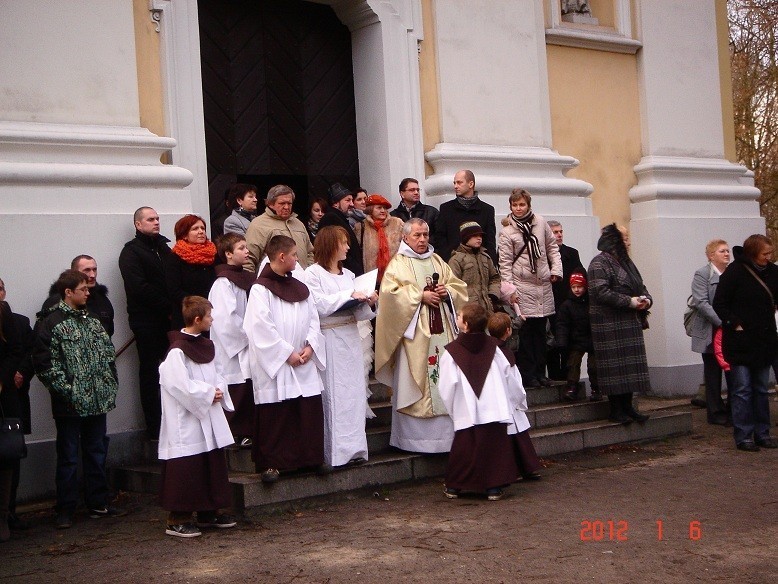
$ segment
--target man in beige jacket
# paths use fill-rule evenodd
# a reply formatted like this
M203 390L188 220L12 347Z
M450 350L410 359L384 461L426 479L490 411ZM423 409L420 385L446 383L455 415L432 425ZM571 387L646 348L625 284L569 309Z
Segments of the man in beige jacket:
M292 210L295 195L293 190L287 185L276 185L269 189L265 203L266 208L264 213L252 220L246 233L246 239L249 252L249 261L244 265L244 269L256 272L265 255L265 247L268 241L275 235L287 235L295 241L298 251L298 261L303 269L314 263L313 254L313 247L304 224Z

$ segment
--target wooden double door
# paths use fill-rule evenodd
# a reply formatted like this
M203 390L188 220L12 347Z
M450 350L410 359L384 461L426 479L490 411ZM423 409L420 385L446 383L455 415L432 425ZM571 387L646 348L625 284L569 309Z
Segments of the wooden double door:
M259 198L263 200L269 186L280 183L289 184L296 192L295 212L306 216L309 197L326 196L327 188L335 181L353 188L359 184L357 142L350 32L340 21L329 6L296 0L198 0L208 178L212 216L220 215L225 191L236 182L257 184Z

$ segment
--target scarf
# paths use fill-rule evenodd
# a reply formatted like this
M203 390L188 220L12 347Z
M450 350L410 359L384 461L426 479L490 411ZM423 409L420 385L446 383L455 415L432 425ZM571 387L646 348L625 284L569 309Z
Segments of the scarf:
M315 238L318 232L319 227L319 223L314 221L312 220L314 219L309 219L307 223L307 227L312 239Z
M377 282L381 281L386 268L390 260L390 254L388 240L384 228L384 220L379 220L371 218L367 218L367 222L374 227L377 233L378 241L378 252L376 260L376 265L378 269Z
M523 239L524 247L528 249L528 254L531 273L535 274L537 270L537 259L541 256L541 252L539 242L532 230L532 222L534 219L534 215L530 209L523 217L517 217L512 213L508 216L513 222L516 228L521 232Z
M475 205L479 200L477 192L473 197L467 198L459 196L456 197L456 202L465 209L469 209Z
M171 251L188 264L201 265L213 265L216 255L216 246L209 240L202 244L193 244L185 240L177 240Z
M168 336L170 343L168 351L177 348L181 350L188 358L196 363L201 364L208 363L214 360L215 356L215 347L213 341L200 335L194 335L180 331L169 331Z
M222 264L215 267L216 278L223 277L248 293L251 287L256 280L255 273L243 270L242 266L231 265L227 264Z
M362 211L358 209L354 208L349 211L347 216L350 227L354 229L357 223L363 222L366 218L366 214Z
M483 333L462 333L453 341L444 347L452 357L457 366L461 369L472 388L477 398L479 399L497 348L497 340Z
M256 281L259 284L267 288L270 292L284 301L291 303L300 302L307 299L309 295L309 290L306 285L292 276L291 272L284 275L280 275L273 271L270 263L266 264Z
M237 207L234 211L234 212L248 220L249 222L253 220L256 216L256 214L248 211L241 207Z

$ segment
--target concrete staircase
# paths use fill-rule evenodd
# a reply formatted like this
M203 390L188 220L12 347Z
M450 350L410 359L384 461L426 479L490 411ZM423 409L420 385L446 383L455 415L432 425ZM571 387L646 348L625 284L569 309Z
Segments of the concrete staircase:
M231 446L227 451L235 508L276 505L313 497L370 487L379 492L382 485L441 476L445 470L447 455L421 455L402 452L389 447L391 414L390 389L373 381L370 404L377 417L367 422L369 461L361 465L338 469L330 475L321 477L311 473L297 473L283 474L281 480L269 486L262 483L250 458L250 450ZM561 399L563 384L528 390L529 412L532 439L539 456L546 458L564 453L622 443L655 439L691 432L692 421L687 399L674 401L648 398L640 400L640 409L652 415L645 424L634 423L627 426L607 421L608 401L563 403ZM137 465L110 469L114 488L137 492L156 493L159 487L160 469L156 456L156 442L148 442L146 449L146 460Z

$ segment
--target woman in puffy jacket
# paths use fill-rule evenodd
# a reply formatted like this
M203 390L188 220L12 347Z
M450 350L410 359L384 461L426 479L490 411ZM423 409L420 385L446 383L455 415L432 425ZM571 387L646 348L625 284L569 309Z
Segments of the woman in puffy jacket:
M509 198L511 212L502 222L503 227L498 238L499 269L502 280L513 284L517 287L518 303L525 322L519 333L519 348L517 354L517 362L525 388L551 384L545 373L546 361L546 339L547 317L555 313L553 292L551 284L561 279L563 273L561 259L555 237L543 217L532 212L531 205L531 196L525 189L515 188Z

